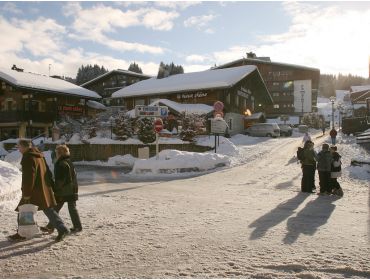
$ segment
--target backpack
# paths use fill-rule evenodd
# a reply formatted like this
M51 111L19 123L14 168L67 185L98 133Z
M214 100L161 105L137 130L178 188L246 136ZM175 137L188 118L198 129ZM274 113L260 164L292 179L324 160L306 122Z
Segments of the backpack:
M297 154L297 159L301 161L305 160L304 159L304 148L300 147L298 147Z

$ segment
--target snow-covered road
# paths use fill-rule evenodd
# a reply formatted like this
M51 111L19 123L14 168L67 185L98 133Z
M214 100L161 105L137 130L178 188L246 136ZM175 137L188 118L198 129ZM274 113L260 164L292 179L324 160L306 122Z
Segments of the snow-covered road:
M348 158L353 151L352 145L353 139L345 139L338 144L339 150L344 156L344 173L341 181L345 194L342 199L300 193L301 170L294 157L297 146L301 144L301 137L268 139L255 145L239 146L238 162L235 166L199 176L185 175L181 178L168 176L149 178L139 182L137 177L115 171L83 172L80 176L82 184L78 206L85 229L81 234L70 236L60 243L54 243L52 237L41 236L25 242L13 244L4 239L15 229L16 214L11 208L2 210L0 224L0 274L2 278L181 278L370 278L369 211L369 174L357 177L359 167L350 167ZM328 138L320 137L313 140L317 146ZM62 216L70 223L66 207L62 211ZM40 213L39 218L41 225L47 221ZM87 184L89 177L94 184Z

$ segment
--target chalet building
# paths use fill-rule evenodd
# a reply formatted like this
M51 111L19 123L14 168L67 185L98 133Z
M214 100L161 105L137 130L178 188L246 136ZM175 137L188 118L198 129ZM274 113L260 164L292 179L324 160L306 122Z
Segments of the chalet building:
M317 112L317 100L320 75L320 71L319 69L296 65L271 61L269 57L259 58L244 58L216 67L216 69L221 69L245 65L256 65L273 99L273 104L267 106L266 111L267 117L274 118L282 115L301 116L305 113L312 112Z
M113 93L112 98L117 99L130 110L137 105L148 105L160 99L167 99L182 104L204 104L212 106L216 101L220 101L224 103L224 110L223 108L224 119L228 122L230 134L241 133L244 129L244 118L245 114L262 111L269 105L272 104L272 99L260 74L256 66L249 65L224 69L220 69L174 75L161 79L154 78L136 83Z
M50 136L50 130L54 123L60 116L65 115L78 118L81 117L87 117L90 113L89 107L93 107L93 110L99 110L103 108L96 109L97 103L91 102L102 98L96 93L63 80L37 74L7 69L0 69L0 140L11 138L34 137L44 133Z
M117 91L125 87L146 79L152 78L151 76L138 73L126 70L119 69L113 70L108 72L93 79L81 85L83 87L92 91L96 92L103 97L102 103L106 105L120 105L118 104L111 104L111 97L112 93Z
M367 86L352 86L350 90L350 100L353 107L353 113L355 117L362 117L367 115L367 99L370 98L370 87L369 85Z

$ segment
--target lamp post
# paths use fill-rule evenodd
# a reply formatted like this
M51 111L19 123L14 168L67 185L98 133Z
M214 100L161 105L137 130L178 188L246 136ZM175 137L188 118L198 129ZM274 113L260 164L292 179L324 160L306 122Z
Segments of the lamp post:
M301 100L302 106L301 111L302 109L302 114L301 123L302 123L304 112L304 97L305 93L304 86L302 83L300 92L301 94Z
M112 140L113 128L113 124L114 118L111 116L109 119L110 123L111 137Z
M333 96L332 97L331 95L330 100L332 104L332 129L334 129L334 103L336 98Z

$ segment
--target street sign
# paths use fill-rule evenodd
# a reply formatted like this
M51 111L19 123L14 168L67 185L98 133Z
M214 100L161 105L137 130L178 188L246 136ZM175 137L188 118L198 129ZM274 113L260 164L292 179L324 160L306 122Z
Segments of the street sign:
M155 133L159 133L163 128L163 123L162 119L156 119L154 123L154 130L157 132Z
M225 133L227 128L227 124L226 121L222 118L213 118L215 119L211 119L211 133L218 134L223 134Z
M167 117L168 113L168 107L166 106L150 106L140 105L136 105L135 108L135 116L138 117Z
M215 111L218 112L219 112L223 111L224 105L221 101L216 101L213 106Z

